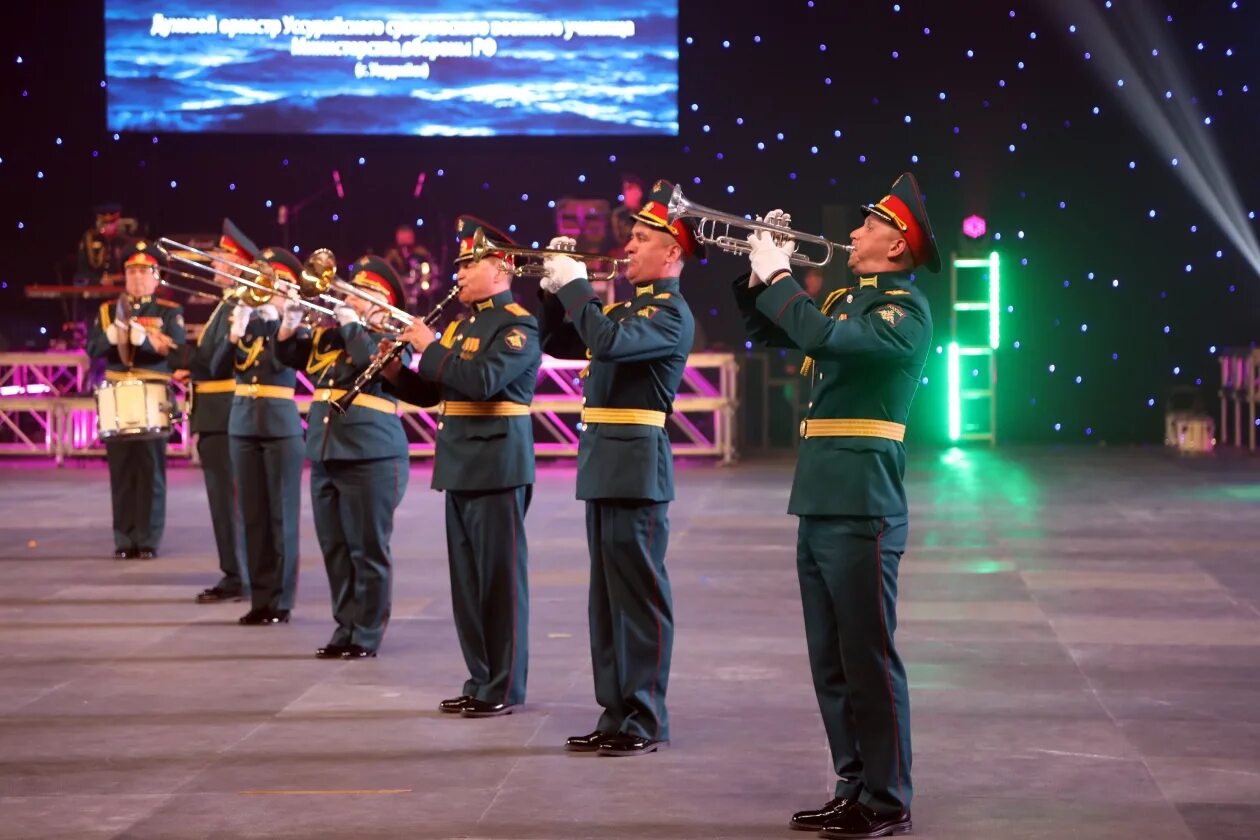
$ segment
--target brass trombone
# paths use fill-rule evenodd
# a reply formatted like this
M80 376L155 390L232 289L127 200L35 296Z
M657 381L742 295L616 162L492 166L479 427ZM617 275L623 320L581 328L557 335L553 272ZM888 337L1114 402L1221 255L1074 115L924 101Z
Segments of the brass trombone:
M680 218L691 218L696 220L696 240L706 244L711 244L724 252L743 255L750 253L751 247L745 238L731 235L732 229L737 228L755 232L760 231L769 232L779 244L790 241L818 246L825 250L819 259L812 259L802 252L794 252L789 260L792 264L816 267L823 267L831 261L835 250L853 251L852 245L837 243L820 236L793 231L788 225L758 220L752 220L693 203L685 198L680 186L675 186L668 204L668 218L671 223ZM719 225L723 226L720 235L717 229Z
M311 253L304 264L299 280L300 294L304 297L329 297L326 293L331 290L347 295L353 295L378 307L379 314L374 318L369 318L368 325L379 331L394 334L402 333L415 321L414 317L405 310L382 301L375 295L359 288L337 276L335 255L328 248L320 248Z
M577 252L576 250L543 248L544 249L523 248L496 242L485 236L484 229L479 228L473 236L471 255L474 261L496 253L522 257L528 260L540 260L512 267L511 272L517 277L535 277L542 278L547 276L546 268L542 260L554 256L565 256L586 263L607 262L613 264L607 271L592 273L588 279L595 281L607 281L616 278L619 269L628 264L629 260L624 258L613 258L602 254Z
M239 263L223 256L213 254L162 236L157 241L157 245L164 253L168 262L180 262L228 279L232 284L247 287L241 295L242 302L257 307L269 302L274 295L289 298L288 291L292 290L299 295L294 300L311 311L331 317L335 316L333 310L300 296L301 288L299 284L286 281L276 275L274 268L264 260L256 260L250 265ZM213 262L217 261L241 272L241 277L211 266L207 266L169 250L172 247L195 254ZM334 303L340 303L335 298L320 296ZM204 282L213 283L217 288L221 285L202 278Z

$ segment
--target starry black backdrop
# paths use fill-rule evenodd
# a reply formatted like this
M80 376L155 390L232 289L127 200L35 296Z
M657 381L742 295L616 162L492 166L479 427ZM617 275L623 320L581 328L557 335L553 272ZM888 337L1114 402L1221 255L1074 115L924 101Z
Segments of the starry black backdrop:
M155 234L215 230L225 214L261 243L333 248L344 263L370 248L385 248L398 222L423 220L418 237L435 251L448 242L456 214L472 213L514 228L519 241L546 241L555 226L550 202L567 195L616 199L622 171L675 180L698 202L742 214L786 207L800 229L841 237L858 218L856 204L880 198L898 173L912 169L923 187L942 252L965 250L960 220L976 212L988 221L988 238L970 249L1003 256L1003 317L999 369L999 434L1007 441L1153 442L1160 440L1164 402L1173 387L1197 385L1213 405L1220 347L1250 344L1260 333L1258 277L1117 100L1133 91L1101 76L1094 36L1083 23L1074 33L1047 2L790 2L741 6L691 0L680 4L680 135L660 138L402 138L345 136L110 134L104 129L103 17L99 0L71 4L43 3L12 12L0 61L0 96L7 125L0 135L1 331L9 350L47 345L38 328L59 322L57 305L23 298L23 284L57 282L98 200L118 199ZM1260 3L1223 0L1130 3L1092 3L1140 66L1163 60L1119 14L1149 14L1187 73L1175 97L1193 100L1248 212L1260 205L1257 79ZM743 335L727 288L744 261L719 254L685 272L687 295L711 346L744 352ZM911 433L929 441L944 436L944 356L933 355L916 403ZM949 340L948 275L918 275L934 304L938 345ZM285 230L277 222L279 205L299 206ZM334 168L346 187L343 200L331 188ZM840 265L827 276L832 287L845 279ZM420 198L412 195L420 172L427 174Z

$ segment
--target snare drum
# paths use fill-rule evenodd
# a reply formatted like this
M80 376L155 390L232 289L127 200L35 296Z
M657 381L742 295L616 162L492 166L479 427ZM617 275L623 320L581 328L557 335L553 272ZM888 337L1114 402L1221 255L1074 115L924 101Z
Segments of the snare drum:
M95 392L99 439L103 441L141 441L169 438L172 430L172 415L174 404L168 384L161 382L131 379L100 383Z

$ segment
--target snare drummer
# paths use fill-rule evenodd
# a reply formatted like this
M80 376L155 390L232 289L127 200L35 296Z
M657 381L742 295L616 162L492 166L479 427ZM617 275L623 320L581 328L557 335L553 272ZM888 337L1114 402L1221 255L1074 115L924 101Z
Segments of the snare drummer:
M123 257L126 291L118 300L102 303L89 335L87 349L90 357L107 359L106 382L138 380L170 383L172 350L185 344L185 329L181 305L153 296L158 286L158 252L143 240L134 243ZM109 465L116 559L154 559L164 530L166 491L166 438L131 440L122 437L105 442Z

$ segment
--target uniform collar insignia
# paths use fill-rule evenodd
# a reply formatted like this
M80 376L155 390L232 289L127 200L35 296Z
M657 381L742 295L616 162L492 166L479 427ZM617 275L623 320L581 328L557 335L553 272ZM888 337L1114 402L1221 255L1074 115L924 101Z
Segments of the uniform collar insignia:
M878 287L878 275L867 277L859 277L859 288Z
M481 312L494 307L494 302L493 297L485 300L477 302L475 306L476 311Z
M635 297L646 295L650 295L654 293L654 285L651 283L640 285L635 285Z

